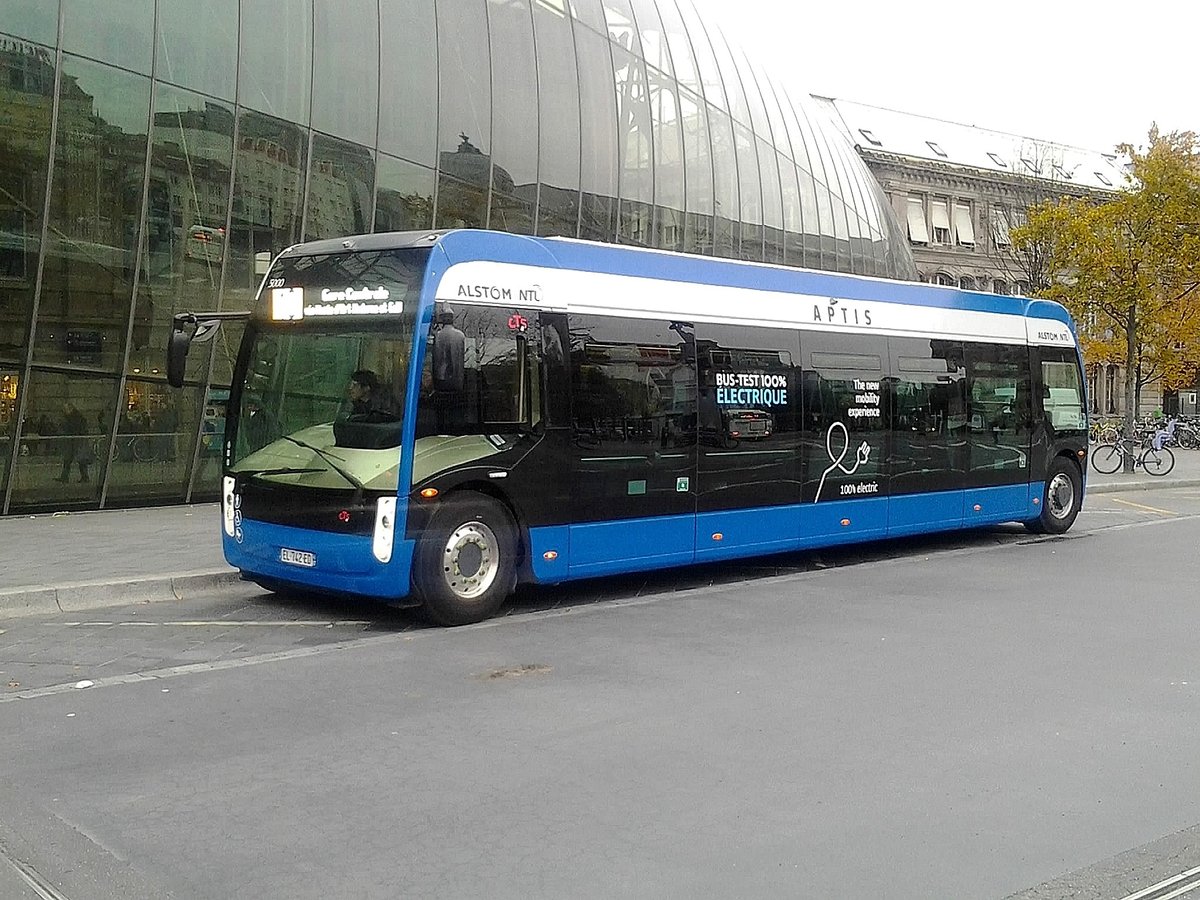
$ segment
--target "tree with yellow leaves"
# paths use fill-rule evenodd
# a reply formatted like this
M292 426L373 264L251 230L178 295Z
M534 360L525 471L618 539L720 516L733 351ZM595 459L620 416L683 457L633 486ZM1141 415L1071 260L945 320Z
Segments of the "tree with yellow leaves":
M1129 185L1112 200L1100 205L1074 198L1063 198L1031 208L1027 223L1012 231L1014 245L1037 248L1045 257L1051 278L1039 295L1062 302L1078 322L1085 360L1120 363L1124 366L1125 430L1131 435L1141 386L1159 377L1167 390L1194 383L1200 358L1200 143L1193 132L1160 133L1152 128L1145 150L1126 145L1119 148L1131 161Z

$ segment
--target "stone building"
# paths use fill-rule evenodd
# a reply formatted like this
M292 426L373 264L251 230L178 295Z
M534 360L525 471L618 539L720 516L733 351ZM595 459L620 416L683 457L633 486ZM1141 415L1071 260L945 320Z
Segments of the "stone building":
M1064 195L1103 202L1125 185L1126 171L1117 155L841 100L813 97L858 152L881 185L907 236L921 281L1008 295L1024 295L1030 291L1030 276L1012 249L1010 229L1023 221L1028 206ZM1121 414L1124 408L1122 368L1117 365L1088 364L1091 411L1096 414ZM1142 414L1154 409L1163 399L1153 383L1142 390Z

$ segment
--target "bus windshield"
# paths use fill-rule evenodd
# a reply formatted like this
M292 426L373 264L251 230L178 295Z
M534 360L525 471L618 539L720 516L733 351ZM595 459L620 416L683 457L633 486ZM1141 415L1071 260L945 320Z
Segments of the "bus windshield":
M269 275L236 377L240 386L230 473L304 487L392 491L397 488L404 406L418 294L428 251L391 251L281 260Z

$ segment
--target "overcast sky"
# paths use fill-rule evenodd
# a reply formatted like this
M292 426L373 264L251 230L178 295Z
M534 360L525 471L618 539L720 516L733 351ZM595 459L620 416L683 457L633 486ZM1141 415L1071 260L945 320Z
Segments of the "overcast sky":
M881 0L695 0L698 7L789 89L854 101L1106 152L1122 141L1142 145L1153 121L1163 130L1200 130L1200 60L1190 3L1147 0L1117 4L1055 0L918 0L909 3Z

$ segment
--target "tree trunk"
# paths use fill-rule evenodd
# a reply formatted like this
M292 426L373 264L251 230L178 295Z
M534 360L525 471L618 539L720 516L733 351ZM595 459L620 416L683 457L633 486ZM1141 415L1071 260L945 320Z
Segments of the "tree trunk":
M1123 459L1123 472L1128 473L1134 472L1134 424L1136 417L1136 399L1137 365L1136 303L1131 301L1126 322L1126 331L1125 392L1125 404L1124 427L1126 453Z

